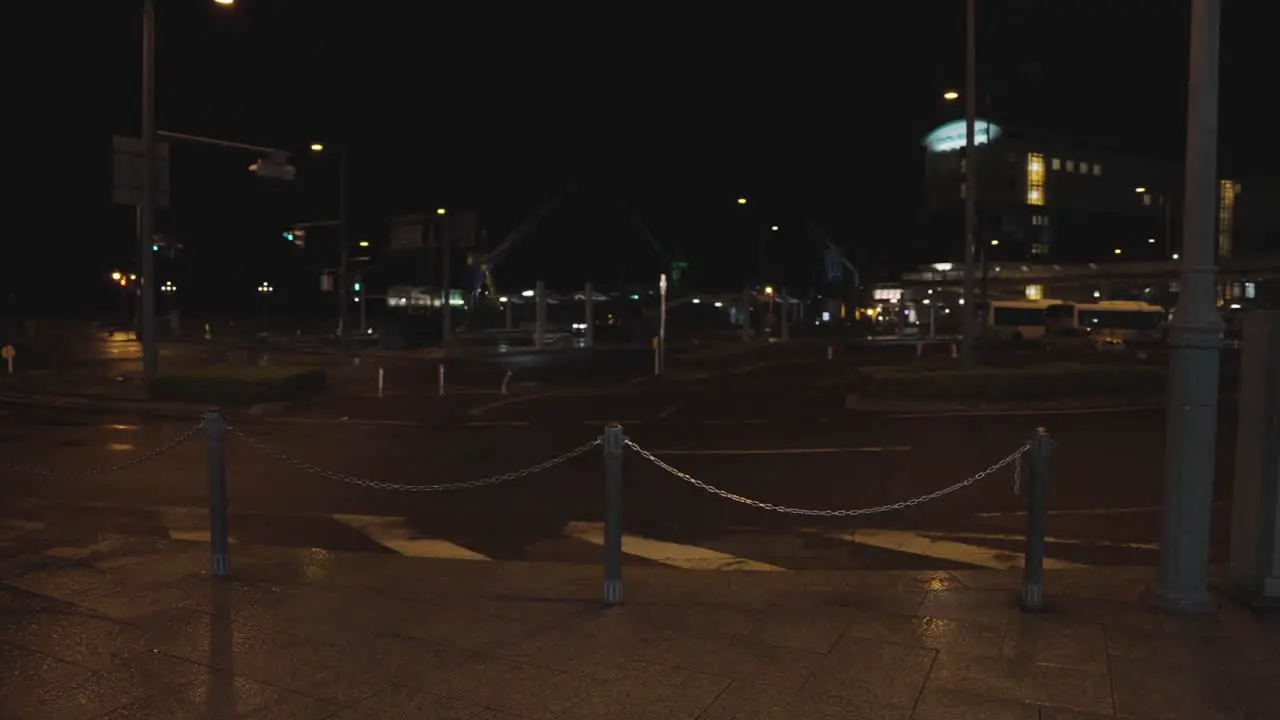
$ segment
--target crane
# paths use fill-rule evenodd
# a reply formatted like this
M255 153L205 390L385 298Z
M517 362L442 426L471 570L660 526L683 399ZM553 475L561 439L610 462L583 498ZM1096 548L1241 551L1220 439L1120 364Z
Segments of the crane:
M491 251L481 256L477 254L469 258L472 275L472 303L474 304L482 285L486 286L491 296L497 294L492 272L518 242L522 240L535 229L538 224L561 205L566 195L574 191L572 186L565 191L558 194L537 208L527 217Z

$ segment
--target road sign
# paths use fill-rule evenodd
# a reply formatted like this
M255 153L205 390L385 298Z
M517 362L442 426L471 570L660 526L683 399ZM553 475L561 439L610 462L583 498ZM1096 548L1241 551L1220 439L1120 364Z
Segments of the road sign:
M14 369L14 359L16 356L16 349L11 345L6 345L2 348L0 348L0 357L6 361L8 373L13 375Z
M251 165L249 169L260 177L289 181L293 180L296 175L296 168L288 163L289 153L281 151L276 151L264 158L260 158L255 164Z
M390 220L390 240L387 251L392 254L400 254L419 251L424 246L425 232L427 225L426 215L422 213L395 217Z
M113 203L125 205L140 205L142 201L143 175L145 170L143 141L139 138L115 135L113 139ZM169 148L168 143L157 141L154 173L155 183L155 199L156 207L167 207L169 203Z

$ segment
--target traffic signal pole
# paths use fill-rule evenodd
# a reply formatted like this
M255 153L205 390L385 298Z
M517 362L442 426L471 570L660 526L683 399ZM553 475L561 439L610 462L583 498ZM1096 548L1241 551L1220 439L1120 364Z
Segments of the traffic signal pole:
M148 384L154 379L158 371L158 350L155 323L155 274L153 244L157 183L156 166L155 85L155 17L154 0L144 0L142 26L141 131L143 150L143 164L141 198L137 213L138 249L141 254L140 315L139 329L143 350L143 377Z

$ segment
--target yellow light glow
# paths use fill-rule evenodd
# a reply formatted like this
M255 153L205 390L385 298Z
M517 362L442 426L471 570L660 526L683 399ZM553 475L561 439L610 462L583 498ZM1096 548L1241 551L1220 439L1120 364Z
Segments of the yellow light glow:
M122 274L119 272L114 272L110 275L113 281L118 281L122 278Z
M369 247L370 243L368 241L364 241L362 240L357 244L361 247Z
M948 91L944 93L943 98L948 101L952 101L959 98L959 93L955 91Z
M1134 189L1135 193L1144 193L1148 190L1144 187L1139 186Z
M774 290L772 286L766 286L764 289L764 293L767 295L772 295L774 294Z
M1044 181L1045 177L1044 156L1039 153L1027 153L1026 174L1027 179L1026 188L1026 204L1033 206L1045 206Z
M1122 254L1122 250L1120 248L1116 248L1113 252L1116 256Z
M234 0L214 0L215 3L220 5L229 6L234 4Z
M998 239L993 239L990 244L994 247L999 245L1000 244Z
M436 214L439 215L445 215L448 211L444 208L437 208L436 210Z
M320 152L324 150L324 145L320 143L313 143L310 145L310 149L315 152Z
M735 200L738 205L743 205L747 204L747 199L744 197L739 197Z

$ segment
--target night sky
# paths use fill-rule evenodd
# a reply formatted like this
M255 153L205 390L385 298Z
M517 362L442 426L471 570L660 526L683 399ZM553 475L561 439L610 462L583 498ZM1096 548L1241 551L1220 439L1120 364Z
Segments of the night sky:
M702 4L589 5L574 11L510 3L324 3L296 0L238 0L231 8L205 0L156 0L158 21L158 128L294 150L298 182L267 184L247 172L253 154L182 146L173 149L172 208L158 215L158 228L186 245L182 257L162 264L160 280L177 278L192 305L251 306L258 282L316 282L279 234L294 221L336 218L338 186L334 155L308 153L312 141L349 148L353 239L385 240L388 216L442 206L477 210L494 244L539 204L572 183L578 191L509 257L497 275L501 285L523 284L538 276L566 290L589 278L603 285L655 276L663 263L627 218L636 213L663 245L684 255L693 284L733 288L756 267L755 236L764 224L781 226L771 253L799 283L815 247L805 223L817 221L873 276L920 262L904 253L922 202L920 137L959 109L940 102L943 90L964 88L963 0L799 7ZM136 269L133 210L110 204L110 135L138 133L141 1L40 3L13 11L6 55L30 142L16 141L9 174L10 210L2 274L12 302L72 312L115 303L105 277L113 268ZM1049 129L1176 160L1184 141L1188 0L1080 1L980 0L979 56L982 114L1013 126ZM1277 158L1265 85L1274 85L1274 47L1262 41L1264 3L1223 3L1222 162L1241 172L1273 171ZM34 28L26 51L20 27ZM734 205L738 194L752 199L746 209Z

